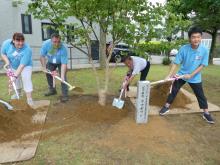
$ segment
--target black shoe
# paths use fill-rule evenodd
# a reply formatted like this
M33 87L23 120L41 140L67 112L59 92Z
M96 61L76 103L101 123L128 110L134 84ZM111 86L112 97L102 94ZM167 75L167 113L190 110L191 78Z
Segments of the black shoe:
M45 96L49 96L58 94L57 93L57 91L55 90L49 90L48 92L43 95Z
M203 113L203 119L205 119L208 123L213 124L215 123L211 115L212 114Z
M164 115L169 112L169 108L168 108L164 106L160 111L159 114L163 116Z
M69 99L69 97L67 96L61 96L60 101L63 102L67 102Z

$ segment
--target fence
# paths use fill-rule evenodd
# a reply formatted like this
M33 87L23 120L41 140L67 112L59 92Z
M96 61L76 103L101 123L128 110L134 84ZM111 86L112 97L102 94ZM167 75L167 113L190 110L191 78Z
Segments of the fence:
M201 42L204 46L205 45L210 51L212 40L212 39L202 39Z
M68 48L68 68L71 69L76 68L73 66L78 65L89 64L89 60L88 56L75 48L70 46L66 47ZM39 68L41 65L39 60L40 56L40 48L42 47L38 46L31 46L33 53L33 64L34 68ZM86 47L82 47L83 50L86 50ZM98 61L96 60L95 62L97 63Z

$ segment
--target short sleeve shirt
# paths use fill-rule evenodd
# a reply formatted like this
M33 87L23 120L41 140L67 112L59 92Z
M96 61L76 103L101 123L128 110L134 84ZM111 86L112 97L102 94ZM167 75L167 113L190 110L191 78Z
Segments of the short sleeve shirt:
M140 57L132 56L131 57L133 61L133 70L132 75L137 75L138 74L146 67L147 63L146 59Z
M182 75L186 74L190 74L194 71L200 66L202 65L204 66L208 66L209 53L207 48L201 44L199 45L197 49L192 49L191 44L187 44L187 45L182 46L177 54L173 63L175 64L179 64L181 65L179 70L177 74ZM190 83L199 83L202 81L201 76L201 72L199 72L190 79L184 81L186 81Z
M12 42L12 39L7 39L9 40L4 41L1 48L1 55L6 55L8 57L10 64L13 69L17 69L19 66L20 65L28 66L32 66L32 51L28 44L24 43L24 46L22 48L18 49L16 48Z
M40 54L42 54L40 55L47 58L49 63L58 64L67 64L68 62L67 49L62 42L59 48L54 48L52 43L51 39L48 40L46 40L42 45Z

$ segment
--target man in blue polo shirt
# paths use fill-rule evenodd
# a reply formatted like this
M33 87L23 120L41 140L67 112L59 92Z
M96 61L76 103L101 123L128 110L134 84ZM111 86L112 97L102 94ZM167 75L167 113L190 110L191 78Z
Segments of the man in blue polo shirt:
M202 84L201 71L203 67L208 66L208 61L209 53L206 47L201 44L202 34L202 30L197 27L193 27L189 30L188 35L190 43L181 47L174 61L170 72L166 79L174 76L175 74L175 70L177 69L178 65L181 65L179 70L176 75L184 75L184 79L179 79L174 81L171 92L168 97L166 103L162 109L159 111L160 115L164 115L169 112L169 109L170 105L174 100L179 90L186 82L189 84L198 100L199 106L203 111L203 118L209 123L213 124L214 122L213 118L212 118L210 113L208 111L208 107L207 100L204 94Z
M45 70L47 69L51 71L52 72L56 70L58 67L59 73L61 75L61 79L67 81L66 75L67 71L67 62L68 64L67 50L63 43L61 42L61 38L59 34L52 34L51 39L45 41L42 46L41 51L41 55L40 60L42 65L42 69ZM45 92L45 96L48 96L57 94L56 88L55 87L53 83L53 78L50 74L46 74L47 79L49 88L49 90L46 94ZM68 88L66 84L62 83L61 82L62 94L61 101L64 102L68 101ZM46 64L46 60L47 58L47 62Z

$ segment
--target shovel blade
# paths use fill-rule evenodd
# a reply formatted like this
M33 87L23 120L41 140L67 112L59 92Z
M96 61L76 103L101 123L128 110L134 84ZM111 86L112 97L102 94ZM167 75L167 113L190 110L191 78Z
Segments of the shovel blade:
M119 108L117 109L122 109L124 105L124 101L116 98L114 98L112 105L113 106Z
M83 89L79 87L74 87L76 88L71 89L76 92L83 93L85 91Z
M8 110L13 110L14 109L13 106L12 106L8 103L2 100L0 100L0 104L1 102L7 109Z

